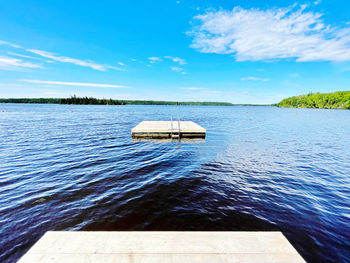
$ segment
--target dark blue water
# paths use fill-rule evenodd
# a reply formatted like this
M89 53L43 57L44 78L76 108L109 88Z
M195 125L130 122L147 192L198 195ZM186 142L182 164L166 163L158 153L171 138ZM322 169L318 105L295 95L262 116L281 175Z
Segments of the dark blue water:
M87 106L0 104L0 262L16 262L47 230L277 230L281 231L308 262L350 262L350 111L333 110L285 109L270 107L123 106ZM129 131L142 120L169 120L171 116L194 121L207 129L207 139L201 143L133 142Z

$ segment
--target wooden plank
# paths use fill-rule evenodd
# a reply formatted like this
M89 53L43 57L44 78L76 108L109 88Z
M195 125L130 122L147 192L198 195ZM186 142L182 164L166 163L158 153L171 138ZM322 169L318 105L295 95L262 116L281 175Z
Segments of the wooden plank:
M305 262L280 232L145 232L85 232L81 231L73 232L53 232L49 231L20 259L19 263L46 262L165 262L286 262Z

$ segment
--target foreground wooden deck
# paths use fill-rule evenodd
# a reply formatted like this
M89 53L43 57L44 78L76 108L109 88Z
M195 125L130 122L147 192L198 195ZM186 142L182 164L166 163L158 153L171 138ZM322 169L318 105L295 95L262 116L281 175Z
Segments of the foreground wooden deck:
M94 262L98 263L103 262L143 263L154 262L164 263L169 262L206 262L210 263L223 262L289 262L305 262L281 232L148 232L144 231L140 232L53 232L49 231L20 259L19 263L34 263L58 262L71 263Z
M206 130L199 125L192 121L143 121L132 129L131 132L132 137L145 138L204 138L206 134Z

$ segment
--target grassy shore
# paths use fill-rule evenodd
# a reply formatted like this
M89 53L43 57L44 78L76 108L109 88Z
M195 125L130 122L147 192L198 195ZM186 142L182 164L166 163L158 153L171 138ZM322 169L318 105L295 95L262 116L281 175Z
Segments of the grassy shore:
M313 108L336 109L350 109L350 91L338 91L340 92L328 93L310 93L306 95L295 96L283 100L277 104L278 107L282 107L305 108Z

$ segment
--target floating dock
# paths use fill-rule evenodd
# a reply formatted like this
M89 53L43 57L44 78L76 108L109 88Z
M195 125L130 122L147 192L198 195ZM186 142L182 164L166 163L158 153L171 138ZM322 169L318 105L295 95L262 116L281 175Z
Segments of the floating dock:
M143 121L132 129L131 132L132 137L137 138L170 138L174 139L183 138L205 138L206 134L206 130L199 125L192 121Z
M99 263L111 262L126 263L142 263L195 262L207 263L226 262L257 262L261 263L274 262L286 262L290 263L305 262L281 232L145 232L85 232L81 231L73 232L53 232L49 231L17 262L22 263L40 263L55 262L76 263L90 262Z

